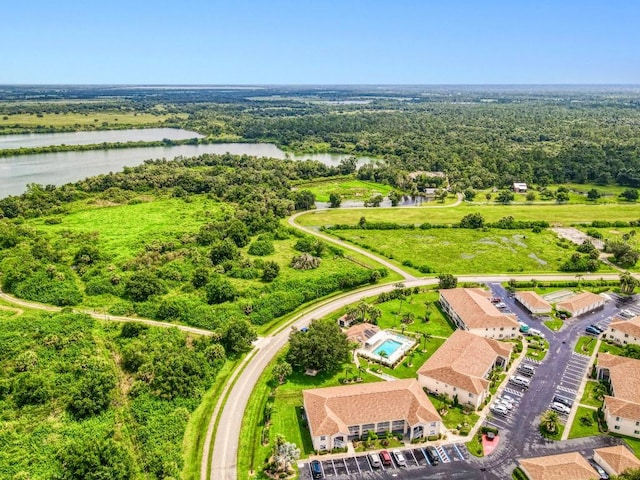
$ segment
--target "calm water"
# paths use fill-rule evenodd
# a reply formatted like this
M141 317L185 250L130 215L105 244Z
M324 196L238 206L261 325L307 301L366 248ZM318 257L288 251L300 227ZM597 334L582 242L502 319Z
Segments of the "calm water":
M99 174L119 171L125 166L134 166L142 163L148 159L172 159L178 156L190 157L208 153L224 154L228 152L234 154L244 154L261 157L268 157L284 159L289 158L296 160L311 159L330 165L335 165L350 155L330 154L289 155L272 144L225 143L227 144L193 145L184 145L165 147L149 147L125 149L65 152L0 157L0 198L10 195L18 195L24 192L27 184L31 183L59 185L80 180ZM365 163L374 159L360 156L359 163ZM191 136L183 138L192 138L194 134L186 131ZM86 132L90 133L112 133L110 132ZM102 136L97 142L105 141ZM140 137L131 137L135 140L140 140Z
M0 149L14 149L24 147L40 147L56 145L82 145L99 144L104 142L113 143L118 142L159 141L164 139L179 140L202 137L202 135L195 132L172 128L152 128L148 129L135 129L115 130L37 134L0 135Z

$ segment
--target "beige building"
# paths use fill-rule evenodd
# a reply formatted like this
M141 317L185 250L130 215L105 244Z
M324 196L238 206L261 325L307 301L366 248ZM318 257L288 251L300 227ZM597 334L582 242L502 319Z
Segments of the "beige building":
M477 335L489 338L502 339L516 338L519 331L519 323L514 317L502 313L496 306L491 303L491 293L479 288L456 288L440 290L440 302L442 307L458 328L469 331Z
M609 326L604 335L605 339L610 340L620 345L624 345L631 344L640 345L640 315L629 320L614 320Z
M640 438L640 360L617 356L606 353L599 353L598 358L597 371L598 379L610 381L612 396L605 396L603 410L609 431L615 433Z
M347 329L345 333L349 342L352 343L359 343L362 347L366 342L366 341L372 337L379 332L379 328L375 325L366 322L364 323L356 324Z
M390 431L403 434L410 440L416 438L439 435L442 428L441 418L418 383L415 379L401 380L304 390L303 395L304 405L314 449L320 451L344 447L348 441L357 439L371 431L381 434Z
M535 292L533 291L516 291L514 298L526 308L531 314L544 314L551 313L552 309L551 304Z
M605 299L599 295L589 292L583 292L556 304L556 309L560 311L565 311L570 313L574 317L576 317L593 311L599 308L604 307L605 303Z
M594 480L600 477L596 471L582 455L578 452L568 453L523 459L519 460L520 467L530 480Z
M594 461L598 463L609 475L619 475L630 469L640 469L640 461L625 445L618 445L594 450Z
M425 388L430 392L447 395L452 399L456 394L461 404L470 404L476 408L480 407L489 394L490 383L487 378L494 367L506 367L509 361L513 346L509 343L505 343L479 336L463 330L456 330L445 342L418 370L418 380L421 386Z

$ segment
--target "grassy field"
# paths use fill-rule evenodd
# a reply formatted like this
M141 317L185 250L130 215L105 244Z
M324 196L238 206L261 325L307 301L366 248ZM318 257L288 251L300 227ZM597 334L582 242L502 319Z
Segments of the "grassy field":
M300 190L310 190L316 197L316 201L323 202L329 202L330 195L334 193L340 195L343 200L360 200L364 201L376 194L386 195L393 190L392 186L369 181L357 180L350 177L343 178L320 180L298 184L296 188Z
M432 338L419 341L417 348L411 352L393 369L386 367L382 367L382 372L398 378L417 378L417 371L440 347L445 341L445 339L439 338Z
M473 427L480 417L474 412L467 414L464 413L461 407L455 407L449 406L444 402L432 395L428 395L429 399L435 407L437 411L441 411L443 408L447 410L446 414L442 416L442 421L446 428L451 429L456 429L459 425L466 429Z
M533 234L530 230L503 230L491 229L487 231L464 229L450 229L406 230L345 230L333 231L338 237L377 252L400 263L410 261L416 265L428 265L433 272L444 272L458 274L500 273L513 272L546 272L557 271L562 261L569 256L570 250L560 247L556 236L551 230Z
M83 129L91 129L122 127L156 125L160 124L175 115L126 112L97 112L88 114L76 113L63 113L57 114L51 113L37 114L8 114L0 115L0 130L6 130L10 131L12 127L16 126L29 128L44 127ZM184 118L185 114L177 115Z
M619 346L612 343L605 342L603 341L600 345L599 352L604 353L609 353L613 355L621 355L623 351L622 347Z
M548 186L548 190L554 192L561 187L566 187L569 191L569 200L564 204L586 204L609 203L615 203L620 201L618 195L628 187L625 187L612 185L602 186L590 184L582 184L568 183L566 184L556 184ZM528 193L533 192L536 198L532 201L527 201L527 193L514 193L514 204L529 204L533 203L556 204L555 198L547 199L543 199L539 191L535 189L530 188ZM473 203L479 204L486 203L486 194L490 193L493 198L487 202L495 204L496 194L492 192L492 188L483 190L477 190ZM586 194L592 189L597 189L602 196L595 202L588 199Z
M115 262L129 258L139 252L146 244L155 241L175 240L178 236L197 232L202 224L218 219L227 208L219 203L208 199L204 196L194 196L193 201L188 203L181 199L172 198L146 199L140 203L121 205L115 205L107 201L98 201L88 205L86 202L77 202L71 206L71 212L63 217L60 224L48 224L46 217L29 220L28 224L32 225L42 232L59 234L67 231L87 233L97 232L99 245Z
M569 439L599 435L600 433L598 426L597 411L586 407L579 406L569 433Z
M580 336L578 340L574 349L575 352L584 355L591 356L595 348L597 341L596 337L584 336Z
M374 305L381 310L382 314L377 323L381 329L393 328L400 331L404 325L407 332L422 333L438 337L449 337L453 332L454 328L439 307L438 303L439 293L436 291L429 291L415 295L411 295L406 299L402 301L396 299ZM409 324L403 324L400 319L410 313L414 316L414 321ZM424 319L428 308L429 314L429 321L425 323Z
M555 331L559 331L562 327L564 324L563 320L559 319L554 319L546 321L544 323L550 330Z
M548 352L549 347L549 343L546 339L537 337L528 337L529 346L528 347L526 357L532 358L536 360L541 361L545 358Z
M314 226L344 224L356 224L363 215L369 222L390 222L410 224L421 224L427 222L435 224L445 224L458 223L465 215L478 212L482 214L487 222L494 222L506 216L513 216L516 220L527 221L537 221L544 220L554 224L568 225L596 220L622 221L637 220L640 216L638 205L624 203L616 204L534 205L470 205L464 203L456 207L439 208L435 207L428 207L349 209L334 209L314 211L299 217L296 222L306 226Z
M603 405L603 400L597 398L596 389L600 382L589 380L585 386L585 390L582 397L580 401L581 404L598 408Z

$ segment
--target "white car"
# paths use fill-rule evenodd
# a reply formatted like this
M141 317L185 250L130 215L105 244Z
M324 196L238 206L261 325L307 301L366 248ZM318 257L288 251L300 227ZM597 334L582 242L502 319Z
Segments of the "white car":
M538 336L544 338L544 333L539 330L534 328L530 328L528 332L529 335Z
M571 410L569 407L559 402L553 402L551 406L551 409L563 414L569 414Z
M501 397L502 400L508 402L512 404L512 405L516 403L516 399L506 394L503 394Z
M505 401L502 399L497 399L496 401L496 405L500 405L504 406L508 410L512 410L513 408L513 404L507 401Z
M398 450L395 450L392 452L396 462L400 467L406 467L407 465L406 460L403 454Z
M490 408L491 412L501 415L506 416L508 413L508 409L503 405L499 403L497 404L493 404Z

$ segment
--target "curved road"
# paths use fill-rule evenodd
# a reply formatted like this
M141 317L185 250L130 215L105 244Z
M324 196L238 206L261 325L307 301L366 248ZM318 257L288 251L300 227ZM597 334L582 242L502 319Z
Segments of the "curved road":
M237 480L237 462L239 439L245 409L257 381L268 364L287 342L290 329L286 328L276 334L262 339L256 345L252 356L232 387L219 417L211 459L211 472L209 478L213 480ZM293 322L292 326L300 328L306 325L314 318L321 318L349 304L394 288L393 283L374 287L347 295L329 302L302 315ZM503 282L513 278L520 280L535 278L539 280L575 280L575 275L496 275L492 276L458 276L460 282ZM437 283L438 279L417 279L405 281L407 287L420 286ZM207 480L207 466L209 455L209 447L205 446L200 480ZM585 275L583 279L619 279L617 274ZM224 399L222 394L215 411L219 412ZM210 427L212 433L214 420L213 417Z

